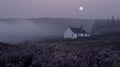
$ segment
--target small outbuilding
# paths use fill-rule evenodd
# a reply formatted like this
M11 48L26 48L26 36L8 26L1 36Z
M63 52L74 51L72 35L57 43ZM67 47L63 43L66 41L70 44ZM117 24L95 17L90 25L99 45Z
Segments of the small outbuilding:
M82 26L79 28L74 28L70 26L68 26L68 29L64 32L64 36L65 40L67 38L73 39L86 37L90 37L90 34L86 32L83 28L83 26Z

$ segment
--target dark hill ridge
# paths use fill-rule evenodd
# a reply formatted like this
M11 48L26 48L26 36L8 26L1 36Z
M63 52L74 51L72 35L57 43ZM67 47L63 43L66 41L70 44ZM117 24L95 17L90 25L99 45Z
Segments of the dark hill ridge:
M59 23L57 22L62 23L69 23L67 22L72 23L70 22L77 23L82 23L86 22L90 23L91 22L96 22L92 19L83 19L71 18L39 18L37 19L29 19L33 21L34 20L34 21L38 20L40 22L54 22Z
M41 23L45 22L51 24L59 24L63 26L63 24L65 28L66 27L69 25L75 27L81 27L79 26L84 25L85 29L89 31L93 30L92 29L92 27L95 21L94 19L85 19L71 18L5 18L7 19L3 18L5 19L0 19L0 23L1 22L14 23L12 22L16 23L17 21L22 22L27 20L32 22L35 23Z
M61 28L64 28L64 31L68 26L69 25L73 27L80 27L82 25L85 27L83 28L89 32L91 32L92 28L94 24L95 20L91 19L84 19L70 18L39 18L35 19L36 18L32 19L29 19L38 24L40 23L44 23L42 22L52 24L56 24L56 27L60 27L61 25Z

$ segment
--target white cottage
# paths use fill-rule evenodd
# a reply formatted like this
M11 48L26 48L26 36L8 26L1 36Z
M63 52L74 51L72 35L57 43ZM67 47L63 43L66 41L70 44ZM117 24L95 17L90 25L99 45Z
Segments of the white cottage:
M69 26L68 28L64 33L64 38L68 38L73 39L84 37L90 37L90 34L87 33L82 27L82 26L79 28L73 28Z

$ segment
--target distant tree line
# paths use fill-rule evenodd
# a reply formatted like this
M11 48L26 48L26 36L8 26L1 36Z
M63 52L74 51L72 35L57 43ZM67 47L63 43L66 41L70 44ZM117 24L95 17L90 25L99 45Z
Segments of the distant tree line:
M110 19L97 19L96 18L95 23L93 27L93 33L96 31L98 31L102 29L106 29L115 28L117 27L120 28L120 19L118 18L115 19L114 16Z

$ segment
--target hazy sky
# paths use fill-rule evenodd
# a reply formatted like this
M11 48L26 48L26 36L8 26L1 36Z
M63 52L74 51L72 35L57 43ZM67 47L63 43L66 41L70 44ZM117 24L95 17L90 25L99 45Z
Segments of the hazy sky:
M118 16L120 16L120 0L0 0L0 18L30 18L34 17L32 18L50 17L54 17L69 18L104 18L111 17L113 15L117 17ZM84 7L84 10L83 11L79 11L79 7L82 6Z

